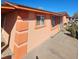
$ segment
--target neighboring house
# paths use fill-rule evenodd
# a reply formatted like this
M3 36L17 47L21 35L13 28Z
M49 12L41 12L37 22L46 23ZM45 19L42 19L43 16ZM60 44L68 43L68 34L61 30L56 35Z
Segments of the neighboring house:
M71 23L79 20L77 19L79 18L72 17L67 17L69 23Z
M78 12L74 13L75 14L71 17L76 21L78 21Z
M4 39L6 42L7 44L8 42L8 46L12 52L13 56L12 54L12 59L21 59L33 49L35 48L46 40L52 35L53 36L61 30L63 29L63 24L66 23L67 23L67 16L69 16L65 13L59 13L51 12L43 10L33 8L29 7L16 4L8 2L4 2L6 3L2 4L1 9L1 19L2 35Z
M78 21L78 12L74 13L75 14L71 17L66 17L70 20L68 22L72 23L73 22Z

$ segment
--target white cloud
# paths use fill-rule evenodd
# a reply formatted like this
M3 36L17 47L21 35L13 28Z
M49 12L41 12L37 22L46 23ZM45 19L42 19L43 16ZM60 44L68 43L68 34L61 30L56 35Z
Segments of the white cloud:
M43 7L39 6L40 7L36 7L39 9L43 9Z

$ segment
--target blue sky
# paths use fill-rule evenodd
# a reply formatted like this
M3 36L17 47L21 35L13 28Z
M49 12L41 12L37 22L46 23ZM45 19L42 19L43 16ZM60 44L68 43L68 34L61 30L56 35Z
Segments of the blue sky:
M56 12L64 12L65 11L71 16L76 12L78 11L78 0L8 0L8 1L20 4L27 6L34 7L34 8L38 8L49 11Z

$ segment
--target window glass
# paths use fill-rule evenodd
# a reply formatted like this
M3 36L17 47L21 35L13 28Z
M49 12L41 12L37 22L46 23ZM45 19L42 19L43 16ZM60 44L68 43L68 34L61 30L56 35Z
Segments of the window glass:
M58 23L59 25L62 21L62 17L60 16L58 16Z
M36 19L37 17L36 21L37 20L36 24L39 25L43 25L44 23L44 16L37 16Z
M56 24L56 17L54 16L52 16L52 26L53 28Z

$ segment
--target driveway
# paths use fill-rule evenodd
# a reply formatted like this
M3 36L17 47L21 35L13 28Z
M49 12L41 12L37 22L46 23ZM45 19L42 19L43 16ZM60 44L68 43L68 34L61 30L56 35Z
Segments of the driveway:
M49 40L48 40L39 46L34 49L30 52L29 53L28 55L27 53L27 57L26 55L24 59L78 59L77 56L78 58L77 51L78 53L77 48L77 42L78 44L77 39L75 39L67 35L62 32L60 32L58 33L54 36L50 37Z

